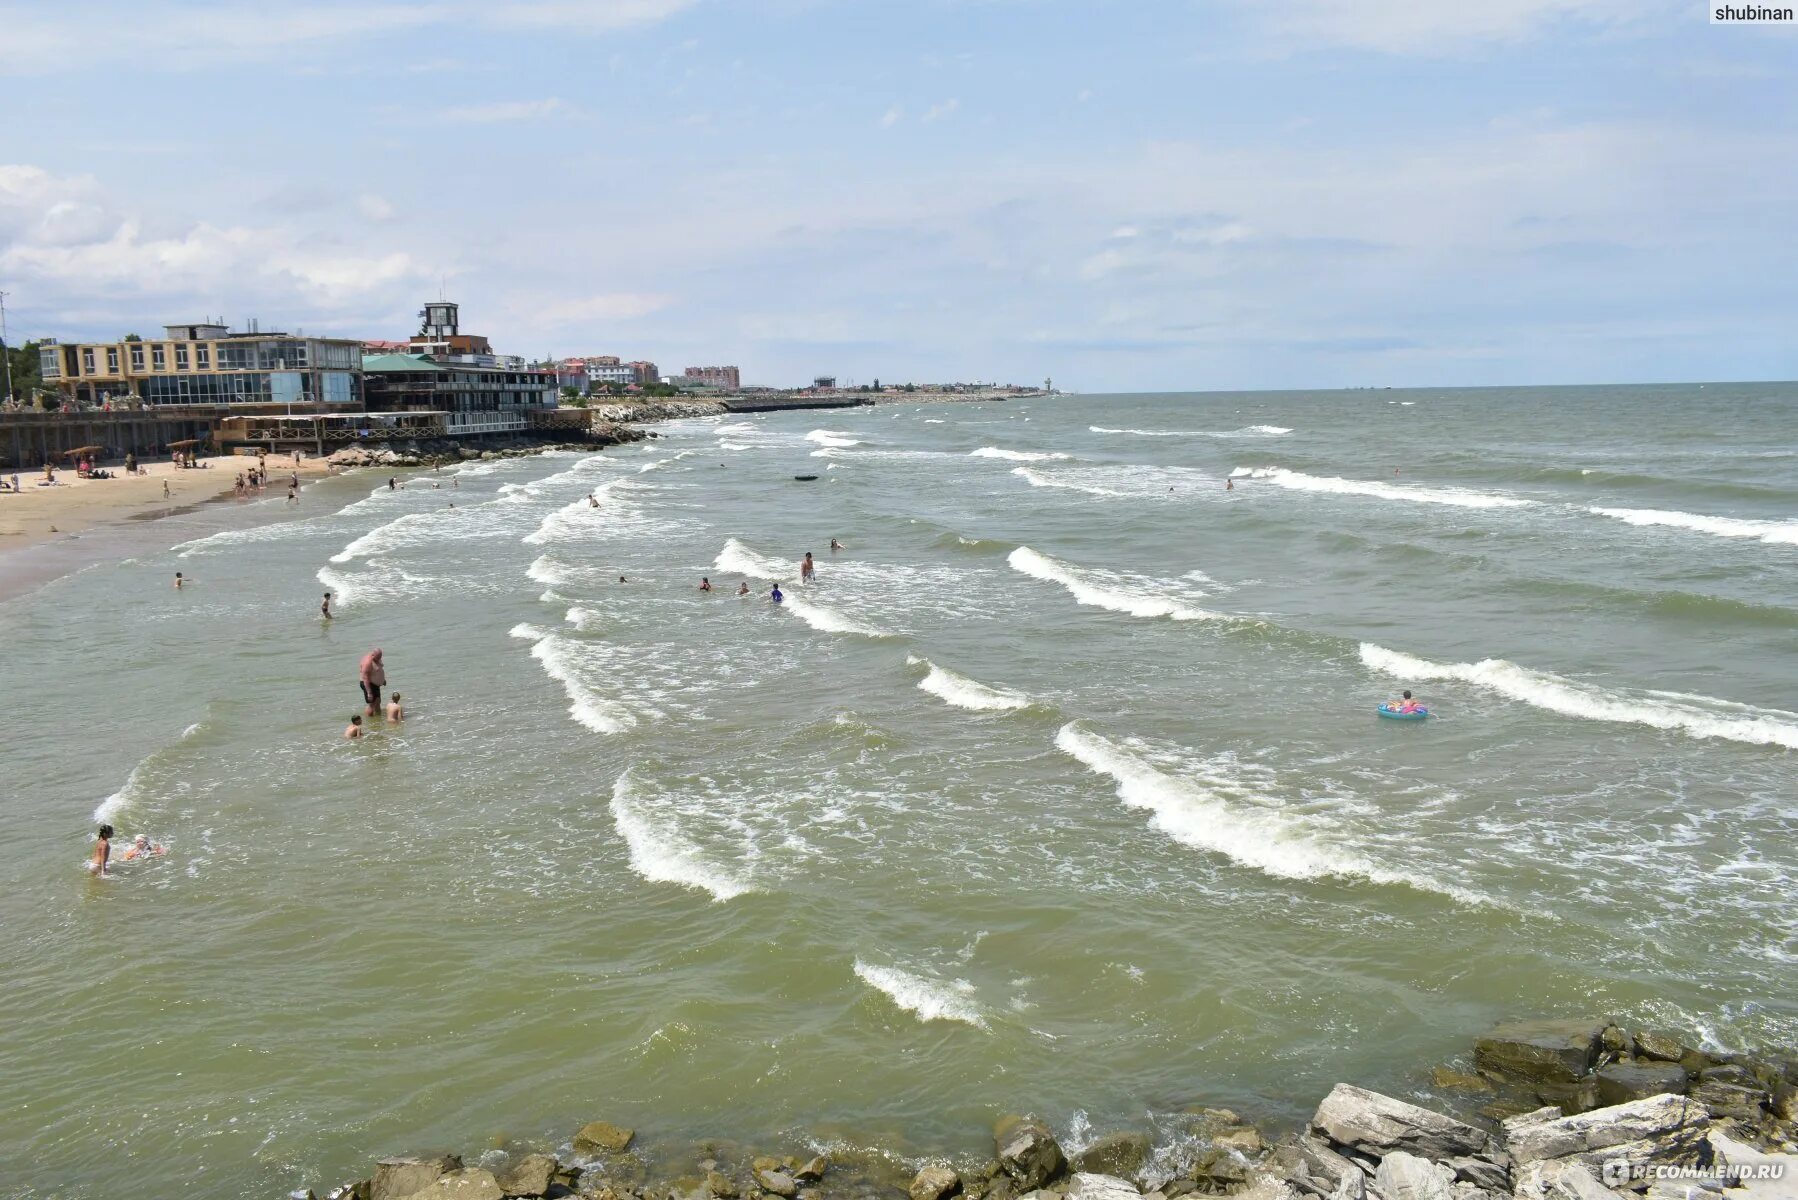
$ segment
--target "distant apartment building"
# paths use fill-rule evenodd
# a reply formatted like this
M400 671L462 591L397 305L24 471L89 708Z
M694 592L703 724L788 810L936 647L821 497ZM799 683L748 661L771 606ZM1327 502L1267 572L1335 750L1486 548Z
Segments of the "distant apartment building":
M44 385L54 387L67 402L137 401L150 405L199 405L277 408L304 404L352 408L360 403L361 344L357 340L315 337L263 331L231 332L223 321L167 325L160 340L130 338L107 343L41 343L40 364Z
M712 366L708 367L686 367L684 373L684 378L690 382L734 392L740 389L740 378L739 369L735 366Z
M634 374L634 381L641 386L648 386L659 382L660 377L657 365L653 362L639 360L630 362L625 365L631 368Z

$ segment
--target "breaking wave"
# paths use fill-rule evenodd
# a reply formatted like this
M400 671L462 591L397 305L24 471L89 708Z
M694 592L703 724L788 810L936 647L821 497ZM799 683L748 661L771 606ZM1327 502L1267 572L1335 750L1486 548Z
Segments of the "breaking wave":
M908 664L928 667L927 676L916 685L920 690L938 697L953 706L973 711L1000 711L1027 708L1032 702L1029 696L1013 690L988 686L937 665L926 659L908 656Z
M1798 520L1768 520L1721 517L1675 511L1646 509L1591 507L1586 511L1637 526L1664 526L1730 538L1753 538L1769 544L1798 545Z
M1286 489L1313 492L1374 497L1383 499L1485 509L1527 507L1535 502L1523 498L1450 487L1425 487L1312 475L1277 467L1237 468L1232 477L1264 480Z
M1179 621L1227 619L1224 615L1195 607L1157 592L1143 582L1109 572L1080 568L1042 554L1026 545L1012 551L1006 560L1013 569L1038 580L1061 585L1080 604L1144 618L1164 617Z
M925 1022L943 1020L960 1022L984 1030L988 1027L981 1009L972 998L974 986L963 979L949 982L931 979L894 967L875 966L857 957L854 963L854 972L859 979L884 995L896 1006Z
M755 890L748 881L723 866L709 861L699 847L683 834L674 820L651 814L636 795L629 769L616 780L609 807L616 826L626 844L631 868L646 881L675 884L709 893L715 901L725 901Z

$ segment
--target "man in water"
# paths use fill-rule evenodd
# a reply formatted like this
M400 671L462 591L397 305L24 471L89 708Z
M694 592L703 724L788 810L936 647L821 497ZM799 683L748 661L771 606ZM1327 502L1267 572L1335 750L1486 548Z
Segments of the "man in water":
M595 508L600 507L596 497L593 493L589 493L588 500L591 508Z
M109 824L101 824L98 829L96 842L88 870L101 877L107 876L110 856L110 840L114 834L114 828Z
M184 578L182 572L175 572L174 583L174 587L178 590L184 586Z
M331 593L327 591L323 595L320 610L322 619L327 620L332 619L331 604Z
M404 714L400 694L396 692L392 694L386 709L386 719L391 723L395 724L402 723L404 719Z
M801 566L801 573L802 583L810 583L815 582L815 566L812 553L806 551Z
M1226 490L1229 491L1233 490L1233 479L1226 478Z
M703 577L698 589L703 592L711 592L713 589L708 577Z
M390 477L388 485L390 491L395 490L397 486L396 478Z
M778 583L772 586L769 598L771 602L778 605L784 602L784 596L780 589Z
M750 595L750 589L746 581L740 581L738 596Z
M286 504L298 504L298 495L297 486L290 483L287 494Z
M362 715L353 715L342 736L346 740L357 740L363 738Z
M376 647L360 661L359 680L366 704L366 715L372 717L380 715L380 690L386 683L382 650Z

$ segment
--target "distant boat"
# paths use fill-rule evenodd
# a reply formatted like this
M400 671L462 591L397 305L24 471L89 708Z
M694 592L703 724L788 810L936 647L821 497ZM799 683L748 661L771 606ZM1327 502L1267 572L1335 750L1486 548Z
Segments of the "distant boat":
M793 476L796 481L816 481L820 476L813 474L801 474Z

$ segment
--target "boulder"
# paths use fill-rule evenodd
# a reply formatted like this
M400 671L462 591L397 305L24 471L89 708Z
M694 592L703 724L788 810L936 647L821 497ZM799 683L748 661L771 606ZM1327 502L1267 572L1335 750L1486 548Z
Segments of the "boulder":
M756 1183L766 1192L779 1197L788 1198L795 1197L799 1188L796 1179L786 1171L779 1168L759 1165L766 1160L757 1160L758 1165L752 1167L752 1174Z
M705 1187L708 1194L721 1200L736 1200L740 1193L737 1184L724 1174L716 1170L709 1170L705 1177Z
M1687 1048L1678 1039L1663 1033L1651 1031L1638 1031L1634 1038L1638 1056L1645 1059L1677 1063L1687 1054Z
M1201 1154L1187 1170L1187 1176L1193 1183L1196 1191L1212 1195L1227 1195L1238 1191L1250 1180L1250 1171L1240 1156L1220 1147L1212 1147Z
M1398 1149L1430 1159L1485 1155L1491 1149L1488 1134L1451 1118L1350 1084L1338 1084L1324 1100L1312 1119L1312 1128L1335 1143L1378 1158Z
M1612 1106L1665 1093L1684 1094L1687 1084L1685 1070L1674 1062L1649 1062L1645 1063L1614 1063L1600 1068L1596 1074L1596 1098L1599 1105Z
M1087 1172L1081 1172L1074 1175L1065 1193L1065 1200L1141 1200L1138 1188L1127 1180L1116 1176Z
M1062 1174L1066 1168L1066 1160L1059 1145L1046 1125L1035 1118L1010 1116L1001 1119L995 1127L995 1143L998 1161L1007 1176L1013 1181L1016 1191L1021 1193L1036 1189Z
M813 1183L822 1179L829 1167L829 1158L824 1155L816 1155L805 1163L799 1166L794 1173L795 1178L802 1183Z
M468 1168L443 1175L427 1188L414 1194L415 1200L504 1200L505 1194L492 1172L478 1168Z
M421 1192L447 1173L462 1169L462 1160L457 1156L448 1154L425 1157L398 1157L379 1160L369 1190L369 1200L402 1200Z
M1491 1083L1482 1076L1474 1072L1466 1072L1440 1065L1433 1068L1431 1074L1432 1085L1441 1089L1472 1093L1491 1093L1493 1089Z
M1119 1132L1096 1139L1086 1150L1075 1156L1073 1169L1078 1172L1137 1179L1150 1154L1150 1140L1146 1135L1135 1132Z
M498 1177L500 1186L508 1196L527 1197L543 1197L558 1180L561 1169L558 1159L552 1155L540 1153L531 1153L516 1161L511 1167Z
M621 1128L604 1121L595 1121L584 1126L576 1133L572 1146L578 1153L593 1154L618 1154L626 1150L634 1138L634 1131Z
M1620 1158L1639 1163L1655 1162L1684 1163L1697 1161L1708 1152L1709 1117L1703 1107L1686 1097L1662 1095L1571 1116L1551 1116L1552 1108L1505 1121L1504 1130L1509 1151L1517 1166L1577 1156L1589 1166L1602 1166L1604 1161Z
M1509 1171L1504 1164L1489 1159L1458 1157L1446 1161L1445 1165L1452 1169L1456 1183L1467 1183L1480 1190L1508 1195L1512 1189Z
M1385 1200L1453 1200L1452 1190L1455 1174L1451 1168L1434 1163L1405 1151L1395 1151L1382 1158L1374 1178L1375 1187Z
M1336 1191L1344 1179L1352 1176L1363 1183L1365 1172L1360 1164L1338 1153L1323 1139L1312 1135L1305 1135L1283 1141L1274 1154L1271 1166L1286 1177L1322 1196L1327 1196Z
M1366 1184L1366 1177L1357 1171L1345 1174L1331 1194L1331 1200L1366 1200L1367 1195Z
M961 1188L961 1178L955 1170L946 1166L935 1165L922 1168L912 1180L907 1190L911 1200L941 1200L952 1195Z
M1523 1172L1518 1184L1517 1196L1542 1197L1546 1200L1618 1200L1618 1194L1606 1186L1586 1167L1576 1162L1550 1162L1534 1163Z
M1514 1023L1501 1026L1475 1042L1475 1063L1479 1069L1511 1079L1535 1083L1574 1084L1595 1065L1606 1024L1595 1021L1546 1021Z
M1702 1079L1691 1091L1691 1098L1706 1109L1712 1117L1748 1122L1759 1122L1770 1097L1758 1084L1746 1084L1718 1079Z
M1298 1194L1288 1182L1266 1174L1257 1174L1243 1190L1237 1194L1239 1200L1298 1200Z

